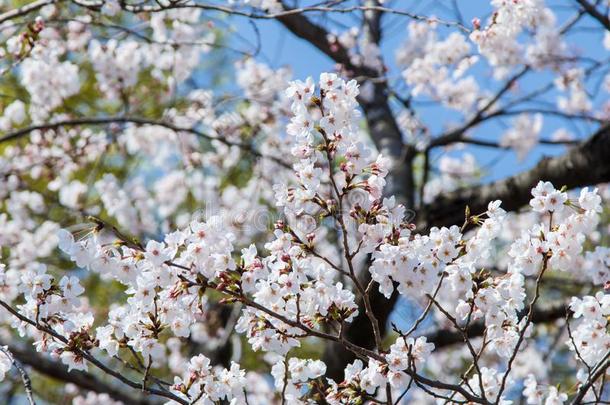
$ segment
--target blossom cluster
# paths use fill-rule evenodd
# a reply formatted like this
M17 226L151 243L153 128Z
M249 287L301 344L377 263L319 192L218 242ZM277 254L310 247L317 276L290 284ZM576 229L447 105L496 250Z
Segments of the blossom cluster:
M204 403L212 401L215 402L225 399L234 403L245 403L245 388L246 384L245 371L241 370L237 364L233 363L229 369L215 370L210 366L210 360L202 355L198 355L190 359L187 370L182 378L175 377L172 390L181 394L187 399L194 399L194 402L200 401Z
M284 398L292 403L300 403L300 399L302 395L303 387L307 385L315 384L315 381L311 381L323 376L326 371L326 367L324 363L318 360L300 359L292 356L286 364L285 361L280 361L273 365L271 372L275 382L275 387L278 392L284 392Z
M532 116L525 114L521 114L513 120L513 125L502 136L500 140L500 145L512 149L516 152L518 159L523 160L532 149L537 145L543 124L543 119L542 115L538 114Z
M494 68L494 76L501 79L511 72L512 68L524 62L538 68L542 68L553 62L556 58L566 52L565 46L556 26L556 17L550 8L546 7L543 0L520 0L516 1L498 0L491 0L494 11L486 27L480 29L480 21L475 21L475 30L470 36L471 40L477 44L480 52ZM533 31L533 42L526 46L519 42L520 36L526 30Z
M453 32L445 39L439 40L436 29L436 24L431 24L427 22L411 22L408 27L409 35L408 41L397 52L397 62L406 69L401 73L407 84L412 87L414 97L424 93L448 107L468 114L476 104L480 96L480 89L473 76L463 77L466 71L477 62L478 57L472 54L471 45L465 36L457 32Z

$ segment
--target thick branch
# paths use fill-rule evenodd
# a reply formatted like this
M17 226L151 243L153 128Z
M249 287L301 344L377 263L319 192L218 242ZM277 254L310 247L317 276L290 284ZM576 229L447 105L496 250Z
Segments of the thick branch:
M464 209L467 204L472 212L485 212L488 202L501 199L503 208L509 211L514 211L526 204L531 199L530 191L540 180L549 181L558 186L566 186L570 189L592 185L610 181L610 125L608 124L599 129L595 134L582 144L569 150L566 154L558 157L543 159L532 169L512 177L489 184L460 189L441 195L432 203L425 207L425 211L419 222L422 228L433 226L448 226L462 222L464 218Z

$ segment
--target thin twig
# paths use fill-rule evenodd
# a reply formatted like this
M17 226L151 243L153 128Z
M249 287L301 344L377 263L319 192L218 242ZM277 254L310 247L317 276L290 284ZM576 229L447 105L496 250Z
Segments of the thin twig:
M29 376L25 370L22 364L17 360L15 358L8 348L4 346L0 346L0 351L4 353L5 356L7 356L13 365L19 372L25 389L26 396L30 405L35 405L35 401L33 396L32 387L31 381Z

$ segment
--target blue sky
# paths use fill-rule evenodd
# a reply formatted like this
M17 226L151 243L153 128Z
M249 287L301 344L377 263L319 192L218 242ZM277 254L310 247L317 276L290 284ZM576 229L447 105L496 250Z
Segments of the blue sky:
M274 67L290 66L294 78L303 79L309 76L317 76L321 71L333 71L334 63L308 43L292 35L276 21L259 20L255 22L260 34L262 47L257 59ZM479 147L468 146L465 150L475 155L481 166L488 167L484 181L491 181L530 168L542 157L566 152L564 146L539 146L526 157L523 161L519 161L514 153ZM384 21L384 38L381 50L390 69L390 77L398 77L400 72L396 67L394 61L394 52L405 40L409 18L403 16L389 15ZM434 15L447 20L455 20L455 15L451 8L452 0L423 1L419 0L398 0L393 2L389 1L385 5L423 15ZM581 54L599 59L610 56L601 45L603 35L600 30L592 31L583 29L569 35L569 45ZM455 120L460 116L440 107L427 106L418 110L426 123L436 135L450 122ZM456 0L465 24L470 27L470 21L477 16L484 24L492 10L488 0ZM592 131L595 125L570 122L545 115L544 125L541 136L548 139L557 128L564 127L577 136L584 136ZM510 117L485 126L473 134L479 138L494 140L510 125ZM575 1L555 0L545 2L555 13L560 24L573 14ZM491 90L500 88L503 83L492 80L490 72L483 64L473 70L482 87L488 86ZM522 88L527 92L530 85L532 89L553 79L549 72L533 74L522 81ZM251 41L255 41L256 35L250 23L244 19L237 19L232 22L242 35ZM346 15L332 15L333 20L340 24L355 25ZM597 23L587 18L578 24L583 27L598 27ZM310 13L311 20L318 21L320 17ZM460 155L465 151L453 151L451 155ZM601 91L596 100L598 101L605 96ZM441 33L446 33L447 29L441 29Z

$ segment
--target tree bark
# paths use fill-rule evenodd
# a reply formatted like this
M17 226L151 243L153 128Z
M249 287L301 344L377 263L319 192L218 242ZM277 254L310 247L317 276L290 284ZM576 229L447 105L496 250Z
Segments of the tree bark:
M495 200L502 200L502 207L508 211L516 211L531 200L530 190L540 181L550 181L558 187L565 186L569 189L593 185L610 181L610 123L601 128L585 142L578 146L572 148L565 154L558 157L542 159L534 168L514 176L488 184L462 189L440 195L434 202L425 207L425 211L420 218L418 225L422 228L429 226L447 226L462 223L464 219L464 210L467 204L472 213L476 214L486 211L488 202Z

